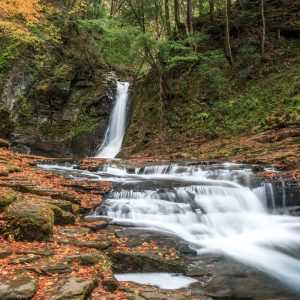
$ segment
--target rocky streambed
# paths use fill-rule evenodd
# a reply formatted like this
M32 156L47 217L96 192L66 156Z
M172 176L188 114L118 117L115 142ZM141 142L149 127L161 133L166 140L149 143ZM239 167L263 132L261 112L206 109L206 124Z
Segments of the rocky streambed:
M237 186L249 185L259 202L264 204L265 213L278 218L286 218L281 224L284 230L294 236L293 226L299 230L299 222L297 217L299 204L299 191L297 183L275 170L260 166L225 164L219 162L201 163L197 161L174 163L151 161L115 161L87 160L76 162L70 160L46 161L42 158L16 154L2 148L0 166L0 213L1 237L0 266L0 299L287 299L299 299L298 290L291 287L292 280L285 273L275 278L259 266L230 254L215 247L214 251L206 245L196 244L210 232L196 229L207 224L202 220L210 215L209 207L197 202L197 196L190 186L201 186L200 196L204 197L218 190L219 194L214 194L214 200L222 211L219 200L224 199L232 205L232 194L220 194L223 189L236 193L239 188L230 186L228 182ZM196 281L190 285L179 290L167 290L153 286L117 281L114 274L135 273L158 273L182 274ZM281 252L298 263L299 249L297 242L292 250L287 247ZM239 239L230 241L234 248L251 250L241 235ZM276 256L270 264L274 268L279 261ZM185 230L181 235L177 229L180 223ZM247 227L244 223L238 223L232 228ZM268 244L269 250L277 247L275 242ZM292 242L287 235L280 243ZM185 226L189 223L198 225L192 229ZM43 161L43 169L35 167ZM258 261L263 261L264 257L254 257ZM247 206L247 197L242 204ZM257 218L254 222L262 226ZM267 241L271 236L263 236ZM299 273L294 273L297 281ZM224 222L221 227L226 231ZM160 223L155 228L154 223Z

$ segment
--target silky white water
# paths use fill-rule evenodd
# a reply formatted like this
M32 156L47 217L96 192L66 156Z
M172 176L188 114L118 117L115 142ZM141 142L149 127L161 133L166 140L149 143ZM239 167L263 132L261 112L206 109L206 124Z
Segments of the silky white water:
M300 218L287 215L280 215L276 213L276 208L285 208L287 199L285 190L275 197L273 182L263 182L252 186L256 179L251 168L241 165L218 163L220 164L187 166L177 164L137 168L128 172L126 168L112 165L103 166L96 172L73 170L72 177L77 178L84 176L93 180L107 180L115 183L116 187L106 198L103 204L91 216L99 216L109 218L119 224L127 224L149 229L177 236L189 243L199 253L219 253L224 254L270 275L280 281L291 289L300 294ZM284 189L286 185L279 182L280 188Z
M179 289L188 287L188 286L193 283L198 281L194 279L187 277L181 275L165 273L129 273L125 274L115 274L116 279L119 281L130 281L141 284L158 286L159 288L166 289Z
M129 97L129 82L117 82L116 100L110 120L110 123L108 128L103 142L100 148L96 154L96 157L101 158L115 158L121 149L126 129L127 105Z

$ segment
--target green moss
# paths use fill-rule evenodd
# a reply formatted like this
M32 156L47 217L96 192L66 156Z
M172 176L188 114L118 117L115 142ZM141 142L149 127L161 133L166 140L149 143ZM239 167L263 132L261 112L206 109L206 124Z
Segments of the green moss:
M52 204L49 204L49 206L52 210L54 214L54 221L55 225L74 225L75 221L75 219L74 215L70 212L65 211L56 205Z
M17 199L17 197L15 193L11 192L4 195L0 195L0 211L4 211L2 210L9 205Z
M20 94L16 96L18 97L17 98L19 110L19 116L22 121L27 120L31 118L32 116L33 108L31 102L29 101L28 100L26 96Z
M99 120L94 118L91 118L87 115L82 115L84 114L80 115L76 122L73 126L69 134L69 138L79 137L80 136L95 129L95 127L99 125Z
M54 222L54 213L48 205L38 202L37 203L35 199L30 201L17 201L8 206L5 211L7 216L8 224L6 229L8 233L13 235L16 239L21 240L27 240L31 241L35 240L40 241L49 239L52 233Z
M52 123L48 121L46 122L45 122L39 125L39 131L44 135L51 135L56 132L55 128Z

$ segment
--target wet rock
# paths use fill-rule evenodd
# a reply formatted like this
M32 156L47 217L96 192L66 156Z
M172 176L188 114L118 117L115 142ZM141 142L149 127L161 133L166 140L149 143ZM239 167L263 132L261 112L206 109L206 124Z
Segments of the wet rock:
M199 281L191 285L189 289L193 291L204 291L206 295L213 298L230 299L271 299L273 300L283 298L291 300L295 300L298 298L293 295L291 291L285 289L276 281L264 274L258 271L224 256L212 254L208 254L200 256L189 265L187 275L195 278Z
M67 225L74 225L75 221L75 217L71 212L65 211L59 207L55 205L49 204L49 206L52 210L54 213L54 221L55 225L62 225L60 226Z
M142 254L138 253L117 252L112 255L113 267L114 272L118 273L137 272L172 272L185 273L187 266L185 259L168 260L163 258L158 257L149 253Z
M12 279L9 278L4 280L1 280L0 285L0 299L3 300L28 300L33 298L38 288L38 285L37 280L26 276L20 276L20 277Z
M7 257L11 255L12 255L12 249L10 248L3 248L5 249L0 249L0 259Z
M90 231L96 232L101 230L107 227L109 222L109 220L107 220L96 218L95 219L91 218L86 218L80 222L80 226L86 227L90 229L92 230Z
M75 238L84 236L90 233L91 232L90 229L86 228L78 227L74 227L76 228L65 228L60 230L59 232L62 236L63 235L68 238Z
M54 220L54 213L48 205L39 202L31 201L27 201L17 201L13 203L6 208L6 213L8 222L7 229L16 239L21 240L27 240L31 241L35 240L40 241L49 239L51 235L53 230Z
M111 277L103 279L102 284L105 289L110 292L114 292L119 286L119 283L117 279L112 275Z
M81 254L72 255L67 257L66 260L66 261L70 263L75 260L76 261L78 261L81 265L88 266L96 265L101 259L100 255L99 255L95 253L79 253Z
M172 295L158 292L154 292L148 291L150 292L146 292L142 293L142 297L145 299L150 300L176 300L180 299L180 296L178 294L178 298L176 295Z
M56 294L54 295L54 299L57 300L82 300L86 299L96 286L97 285L97 281L96 280L92 278L75 277L71 277L69 278L64 278L59 280L57 284L56 290Z

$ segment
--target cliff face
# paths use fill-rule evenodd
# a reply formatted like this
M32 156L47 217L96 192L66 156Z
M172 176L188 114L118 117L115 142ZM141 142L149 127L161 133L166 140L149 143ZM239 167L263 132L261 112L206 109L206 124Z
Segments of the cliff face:
M54 68L51 76L44 78L36 77L36 74L22 63L14 67L7 78L1 97L2 104L11 115L10 120L15 129L9 134L13 144L13 149L22 152L40 154L51 156L92 156L100 144L106 132L112 107L116 79L114 74L102 72L101 70L86 72L77 69L75 64L64 62Z

